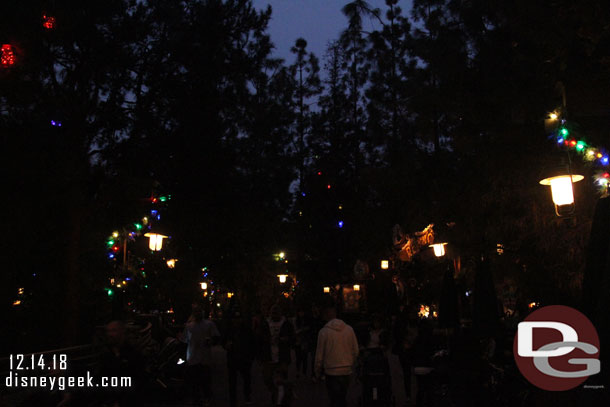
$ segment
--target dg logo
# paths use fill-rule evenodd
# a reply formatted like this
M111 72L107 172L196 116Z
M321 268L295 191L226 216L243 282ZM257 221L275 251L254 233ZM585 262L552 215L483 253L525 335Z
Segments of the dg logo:
M596 329L588 318L578 311L570 307L558 305L554 305L541 308L530 314L523 322L519 323L513 346L515 360L520 371L526 379L534 385L542 389L552 391L562 391L574 388L581 384L590 376L600 372L599 349L599 339Z

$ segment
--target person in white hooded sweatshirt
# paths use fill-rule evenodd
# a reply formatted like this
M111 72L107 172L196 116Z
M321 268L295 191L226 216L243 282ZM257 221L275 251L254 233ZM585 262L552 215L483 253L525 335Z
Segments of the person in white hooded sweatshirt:
M334 306L327 306L323 312L323 317L327 322L318 334L317 348L315 358L315 369L316 377L321 377L323 372L326 377L326 383L331 407L342 407L346 406L346 399L348 387L352 370L358 356L359 350L358 342L352 327L341 320L336 318L336 310Z

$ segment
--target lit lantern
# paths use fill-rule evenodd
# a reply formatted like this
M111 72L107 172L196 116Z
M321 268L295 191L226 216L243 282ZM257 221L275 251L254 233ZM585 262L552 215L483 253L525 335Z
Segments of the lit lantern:
M11 44L3 44L1 48L0 49L0 64L3 68L7 68L15 64L16 60L15 53Z
M277 276L279 280L279 282L283 284L284 282L285 284L288 276L287 274L278 274Z
M166 261L168 268L172 269L175 268L175 265L178 260L176 259L169 259Z
M433 248L435 256L438 257L442 257L444 256L446 252L445 249L445 245L447 245L447 243L436 243L429 246Z
M424 304L420 305L420 309L418 313L418 316L422 319L424 318L428 318L430 315L430 307L427 305L422 305Z
M389 261L387 260L381 260L381 269L385 270L389 269Z
M356 284L353 285L353 290L356 291L360 291L360 285Z
M167 238L168 236L156 233L149 232L151 233L147 233L143 236L148 237L149 237L149 246L150 250L155 251L160 251L162 248L163 243L163 239Z
M207 290L207 283L205 282L201 282L200 285L201 289L203 290Z
M330 287L326 286L323 288L323 292L326 293L330 293Z
M573 188L572 184L580 181L584 179L583 175L574 174L570 175L570 171L564 167L560 167L547 177L540 181L540 185L550 186L551 188L552 199L555 206L556 214L560 217L569 216L573 214L575 209Z

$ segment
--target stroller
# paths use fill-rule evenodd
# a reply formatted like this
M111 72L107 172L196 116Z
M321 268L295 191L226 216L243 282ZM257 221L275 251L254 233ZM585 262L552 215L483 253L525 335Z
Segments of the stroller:
M392 392L392 386L389 362L382 349L377 348L375 349L369 349L365 351L362 357L360 372L360 380L362 384L362 391L361 406L366 407L394 406L394 398Z

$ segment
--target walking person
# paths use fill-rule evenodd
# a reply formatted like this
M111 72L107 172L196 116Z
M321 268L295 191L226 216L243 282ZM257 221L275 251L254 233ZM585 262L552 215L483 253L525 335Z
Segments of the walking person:
M274 405L281 405L286 394L284 383L286 383L288 378L288 367L291 362L291 350L294 345L294 328L291 322L283 316L278 305L274 305L271 309L270 316L267 320L263 320L260 326L259 339L259 357L263 364L263 378L266 385L272 394L272 400Z
M396 320L394 335L394 344L393 353L397 355L402 369L405 392L407 404L410 404L412 391L411 385L412 375L412 371L414 360L414 346L418 335L417 318L416 311L411 307L402 307L401 311Z
M308 369L309 361L311 329L312 329L312 320L302 309L297 312L295 320L295 325L296 341L295 345L296 367L297 380L302 373L306 378Z
M251 394L251 368L255 353L255 340L251 321L243 316L242 317L240 309L234 308L230 314L229 318L223 338L223 345L226 351L229 382L229 389L230 407L237 407L237 384L238 374L242 378L244 399L246 405L252 405Z
M359 353L359 349L357 339L352 327L347 324L343 321L337 318L337 313L334 304L329 304L324 309L322 314L325 321L328 321L319 332L315 360L315 372L317 377L321 377L323 373L326 377L326 383L331 407L345 407L348 387L351 375Z
M211 387L211 376L210 372L212 355L211 350L213 344L220 336L220 335L215 323L206 318L207 314L198 306L194 306L192 314L186 324L182 340L188 344L187 349L187 361L186 382L191 392L194 403L200 403L203 391L204 405L209 405L212 396Z

